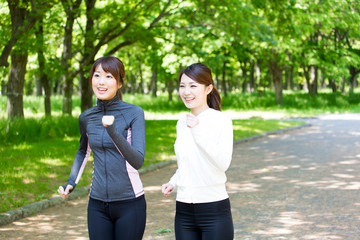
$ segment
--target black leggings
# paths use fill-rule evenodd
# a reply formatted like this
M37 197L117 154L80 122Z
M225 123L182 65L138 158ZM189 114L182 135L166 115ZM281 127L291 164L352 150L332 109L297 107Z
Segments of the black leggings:
M175 230L175 235L177 240L232 240L234 237L234 231L229 198L224 200L210 203L190 204L176 201Z
M128 240L141 240L145 229L146 219L146 203L144 194L136 199L112 202L105 202L89 198L88 211L88 226L89 238L92 240L117 240L121 239Z

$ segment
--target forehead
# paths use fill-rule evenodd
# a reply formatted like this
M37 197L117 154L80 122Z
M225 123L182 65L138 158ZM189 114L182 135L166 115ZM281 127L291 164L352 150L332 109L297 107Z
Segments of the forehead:
M104 71L101 64L100 63L97 67L96 65L95 71L98 72L104 72Z
M181 77L180 82L184 84L194 83L198 84L197 82L189 77L185 74L184 73Z

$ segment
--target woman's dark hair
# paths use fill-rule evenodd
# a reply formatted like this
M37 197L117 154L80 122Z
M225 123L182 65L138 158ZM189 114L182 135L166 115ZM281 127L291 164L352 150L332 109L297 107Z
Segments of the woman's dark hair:
M119 82L122 86L124 85L125 73L125 69L124 65L121 60L116 57L110 56L105 56L107 57L102 57L96 60L93 65L90 71L90 75L89 79L91 85L93 75L98 65L101 65L102 69L107 73L111 73L116 80L119 85ZM122 101L122 94L121 89L120 87L117 91L117 95Z
M209 107L220 111L221 109L221 99L220 95L218 91L215 87L211 71L209 67L202 63L195 63L191 65L182 70L179 76L178 80L180 83L182 75L185 74L190 78L196 82L200 84L202 84L206 86L213 85L213 89L212 90L207 96L207 103Z

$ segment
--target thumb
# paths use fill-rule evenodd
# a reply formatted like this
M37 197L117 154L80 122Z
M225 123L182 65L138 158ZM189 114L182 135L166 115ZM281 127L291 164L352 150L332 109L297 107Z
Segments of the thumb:
M65 190L65 194L69 194L70 192L73 188L73 186L71 185L67 185L67 186Z

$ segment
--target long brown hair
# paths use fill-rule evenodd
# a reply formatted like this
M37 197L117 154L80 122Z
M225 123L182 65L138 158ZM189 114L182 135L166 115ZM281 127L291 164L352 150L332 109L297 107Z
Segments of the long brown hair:
M180 83L182 75L185 74L190 78L196 82L203 85L208 86L212 84L213 88L211 92L207 95L207 103L210 108L221 111L221 99L220 95L218 91L215 87L211 71L209 67L202 63L194 63L182 70L179 76L178 80Z
M90 71L90 75L89 79L91 85L93 75L98 65L101 65L102 69L106 72L111 73L116 80L118 84L124 85L125 73L125 69L124 65L121 60L116 57L110 56L105 56L107 57L102 57L96 60L93 65ZM121 88L119 88L116 95L122 100L122 93Z

